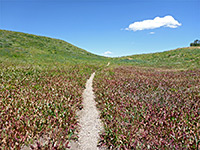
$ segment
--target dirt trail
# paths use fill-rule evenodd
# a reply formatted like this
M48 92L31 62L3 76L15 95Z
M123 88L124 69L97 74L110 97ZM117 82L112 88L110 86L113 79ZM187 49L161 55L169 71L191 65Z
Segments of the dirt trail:
M109 66L110 64L110 62L107 62L109 63L105 66Z
M99 113L96 107L96 103L94 99L95 98L92 86L92 82L95 75L95 73L93 73L89 79L88 79L86 84L86 88L83 93L83 108L79 113L79 120L80 128L79 137L78 142L79 140L79 146L78 146L80 150L97 150L98 148L97 146L99 138L99 134L102 130L103 128L102 124L100 120Z

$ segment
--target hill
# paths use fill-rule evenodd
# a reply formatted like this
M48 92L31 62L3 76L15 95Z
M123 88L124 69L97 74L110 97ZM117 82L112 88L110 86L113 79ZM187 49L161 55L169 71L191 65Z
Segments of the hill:
M113 58L105 57L93 54L62 40L41 36L18 32L9 31L5 30L0 30L0 63L6 62L9 63L37 64L42 65L62 64L71 63L77 64L84 63L97 65L104 65L111 61L111 65L130 65L146 67L177 69L191 69L200 68L200 47L190 47L180 48L173 50L163 52L146 54L135 55Z
M198 47L187 47L183 48L180 48L173 50L163 52L146 54L134 55L118 58L118 61L121 63L125 63L138 65L143 66L148 66L158 68L156 67L173 68L186 68L190 69L195 68L200 68L200 48Z
M96 55L88 52L69 43L62 40L50 38L48 37L40 36L29 34L4 30L0 30L0 61L10 61L30 63L63 63L72 62L76 63L80 61L82 62L86 62L90 60L93 61L104 60L105 58L106 57Z

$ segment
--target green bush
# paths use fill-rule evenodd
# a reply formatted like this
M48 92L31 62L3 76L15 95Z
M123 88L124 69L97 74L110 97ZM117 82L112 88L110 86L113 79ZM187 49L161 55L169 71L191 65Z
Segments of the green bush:
M190 46L200 46L200 40L196 39L198 40L196 40L192 43L190 43Z

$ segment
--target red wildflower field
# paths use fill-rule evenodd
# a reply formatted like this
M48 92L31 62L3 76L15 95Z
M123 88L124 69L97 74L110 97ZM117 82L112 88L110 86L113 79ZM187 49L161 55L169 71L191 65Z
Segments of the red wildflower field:
M101 145L106 145L110 149L198 149L200 144L200 70L190 71L168 71L152 69L145 69L129 67L116 67L118 68L105 69L96 75L94 85L96 96L97 106L101 113L101 118L104 123L105 132L101 136Z
M40 69L29 67L15 67L3 66L0 70L0 142L0 149L20 149L23 145L30 144L44 135L49 137L48 145L46 145L46 149L58 148L56 149L67 147L69 140L77 138L76 130L77 128L77 117L75 111L82 107L81 103L83 98L81 96L87 79L92 71L87 67L76 65L78 66L69 66L61 68L49 69ZM42 147L39 143L37 148Z

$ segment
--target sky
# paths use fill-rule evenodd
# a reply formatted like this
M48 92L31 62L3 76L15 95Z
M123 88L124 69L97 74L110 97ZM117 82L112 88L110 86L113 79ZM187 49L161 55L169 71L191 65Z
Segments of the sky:
M15 31L51 37L54 38L61 39L95 54L113 57L124 56L136 54L160 52L182 47L188 47L190 43L197 39L200 39L200 0L0 0L0 29Z

